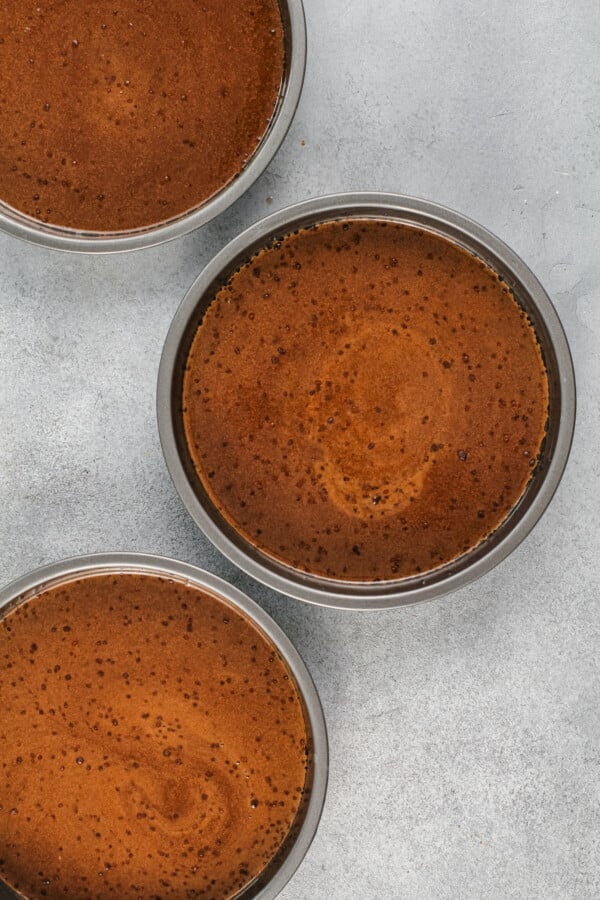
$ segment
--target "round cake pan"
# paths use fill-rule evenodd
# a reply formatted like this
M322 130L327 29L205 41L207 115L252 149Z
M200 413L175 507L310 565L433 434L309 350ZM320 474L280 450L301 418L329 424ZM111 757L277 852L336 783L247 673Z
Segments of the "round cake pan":
M303 0L279 0L284 30L285 50L284 76L277 105L269 125L258 147L243 170L226 186L206 202L174 219L136 230L113 232L99 232L83 231L45 224L22 213L0 200L0 229L19 238L51 248L69 251L110 253L144 248L163 243L188 233L208 223L227 209L246 192L265 170L282 144L292 122L303 88L307 50L307 39Z
M564 331L549 297L530 269L509 247L482 226L457 213L428 201L388 194L354 193L307 201L277 212L246 230L212 260L190 288L174 318L164 347L159 373L157 399L159 433L168 469L178 492L194 520L225 556L264 584L293 597L316 604L351 609L374 609L403 605L443 595L464 586L491 569L519 545L543 514L559 483L569 455L575 420L575 383L571 357ZM350 217L385 219L411 225L446 238L482 259L505 281L533 324L546 365L549 385L549 420L540 459L527 489L507 518L490 536L471 551L438 569L410 578L373 582L349 582L314 576L287 566L254 547L228 524L206 494L195 471L186 445L181 412L182 382L188 351L204 312L218 289L232 273L270 240L319 222Z
M263 609L237 589L218 577L188 564L157 556L125 553L106 553L71 559L41 568L0 590L0 620L14 608L48 589L86 576L129 573L165 577L202 590L236 609L259 629L280 653L296 683L303 706L309 746L307 778L304 798L288 836L278 852L264 872L236 896L236 900L273 900L288 882L304 858L316 833L325 800L328 774L328 747L326 727L320 701L311 677L299 654L282 630ZM0 897L21 897L0 880Z

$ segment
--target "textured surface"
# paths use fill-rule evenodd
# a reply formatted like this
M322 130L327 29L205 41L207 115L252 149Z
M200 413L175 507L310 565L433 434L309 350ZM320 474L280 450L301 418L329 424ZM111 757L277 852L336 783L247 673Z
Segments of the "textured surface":
M4 583L37 565L79 553L109 549L138 550L172 555L224 574L268 609L296 643L311 670L323 701L332 744L330 790L320 831L301 869L283 893L284 900L409 898L547 900L594 898L600 894L600 625L600 537L598 440L600 385L600 110L596 77L600 31L596 0L533 0L521 5L440 0L306 0L310 50L306 87L295 123L281 152L255 188L215 224L170 245L132 255L102 258L65 256L0 237L0 347L1 448L0 581ZM401 611L362 615L312 609L263 589L224 560L194 528L170 484L161 455L154 418L155 379L162 344L176 306L199 269L232 235L270 210L319 193L359 188L396 190L438 200L484 223L525 257L553 297L572 344L579 387L578 423L571 462L550 510L521 548L485 579L447 599Z
M306 730L298 692L274 646L248 620L210 594L171 580L129 574L86 578L54 588L16 610L0 623L0 688L3 700L0 716L0 816L1 876L28 897L41 895L49 900L118 900L161 897L229 900L266 868L289 831L299 807L306 776Z
M204 489L219 511L255 546L300 570L343 580L365 581L408 577L437 568L478 545L502 523L524 491L534 472L548 419L548 381L533 327L498 275L473 256L450 242L402 225L356 219L351 222L330 222L289 235L255 256L219 291L203 318L187 358L182 398L187 446Z
M276 104L283 73L282 24L277 0L202 0L178 0L176 12L161 0L96 0L83 4L67 0L39 5L36 0L0 4L2 49L0 56L0 192L6 203L44 222L93 231L117 231L165 222L206 201L239 172L265 131Z

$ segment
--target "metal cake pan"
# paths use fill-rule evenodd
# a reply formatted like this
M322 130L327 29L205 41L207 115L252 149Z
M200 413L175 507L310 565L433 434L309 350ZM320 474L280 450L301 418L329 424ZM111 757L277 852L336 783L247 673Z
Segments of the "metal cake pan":
M277 105L269 125L259 145L242 171L222 189L201 205L169 221L129 231L109 232L95 232L72 229L43 223L0 201L0 229L16 237L51 248L69 251L109 253L150 247L184 235L206 224L226 210L250 188L268 166L281 145L293 120L303 87L307 50L307 39L303 0L279 0L284 30L285 48L284 76Z
M328 747L325 721L317 692L307 668L293 645L282 630L262 608L237 589L218 577L188 564L157 556L126 553L106 553L71 559L41 568L0 590L0 620L16 607L52 587L86 576L129 573L166 577L203 590L238 610L258 628L280 653L296 683L303 707L310 749L305 796L286 840L263 873L236 896L236 900L273 900L293 875L305 856L317 830L324 803L328 776ZM21 896L0 880L0 897L9 899Z
M165 343L158 377L157 406L159 433L167 465L175 486L193 519L224 555L265 585L298 599L320 605L352 609L376 609L404 605L441 596L464 586L496 566L521 543L545 511L559 483L569 455L575 420L575 382L571 355L560 320L544 288L526 264L506 244L482 226L460 214L428 201L391 194L351 193L310 200L276 212L240 234L211 261L190 288L174 318ZM538 337L547 369L549 384L549 416L547 432L538 466L523 496L500 526L490 536L471 551L441 567L415 577L375 582L347 582L311 575L276 560L247 541L221 515L206 494L195 471L186 446L181 413L182 377L189 348L204 311L219 288L244 262L271 240L317 222L349 217L382 218L411 225L446 238L479 257L502 277L530 319Z

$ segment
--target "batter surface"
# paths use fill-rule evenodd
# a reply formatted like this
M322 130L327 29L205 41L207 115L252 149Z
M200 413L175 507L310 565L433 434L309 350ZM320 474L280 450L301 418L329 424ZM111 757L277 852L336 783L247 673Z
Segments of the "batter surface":
M305 723L296 685L273 645L246 619L219 599L182 584L147 575L90 576L49 590L13 611L0 624L0 875L28 898L135 898L192 897L226 900L260 873L278 850L295 817L305 785L307 755Z
M471 549L497 528L521 497L537 463L547 419L549 384L533 325L497 274L469 253L441 238L397 223L351 220L321 224L276 241L241 268L217 294L204 316L190 350L184 379L182 411L189 450L202 484L219 510L247 539L267 553L299 569L342 580L376 580L410 576L436 568Z
M266 131L276 105L284 71L283 28L278 0L56 0L0 0L0 200L43 222L89 231L116 231L144 227L176 217L209 199L241 171Z

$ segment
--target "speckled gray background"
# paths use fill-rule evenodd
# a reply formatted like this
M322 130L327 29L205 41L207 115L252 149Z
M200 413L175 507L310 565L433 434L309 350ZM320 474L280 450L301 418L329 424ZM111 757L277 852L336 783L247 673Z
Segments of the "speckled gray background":
M448 900L586 898L600 897L600 626L599 527L600 241L600 14L596 0L305 0L310 42L307 80L298 115L281 152L257 185L214 225L161 248L113 257L68 256L0 237L0 584L42 564L76 554L112 549L148 551L191 561L228 577L271 612L298 646L317 682L328 722L331 746L330 788L320 831L307 858L282 896L285 900L429 898ZM578 379L579 413L574 449L562 486L544 519L516 553L482 581L444 600L390 613L354 614L309 608L262 588L223 559L196 530L176 496L163 463L155 425L154 392L160 352L171 318L186 289L205 262L237 232L269 211L310 196L346 189L380 189L438 200L482 222L522 254L553 296L571 342Z

